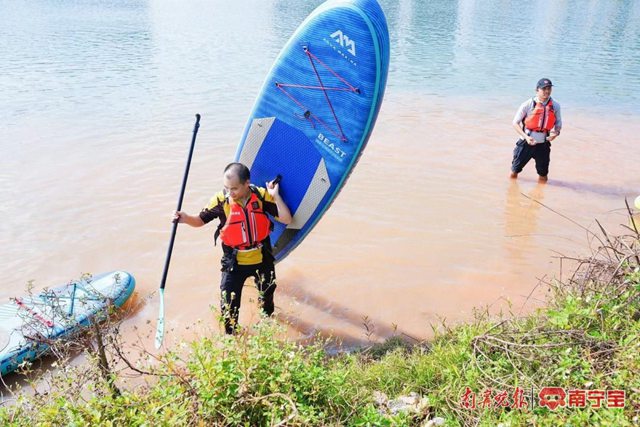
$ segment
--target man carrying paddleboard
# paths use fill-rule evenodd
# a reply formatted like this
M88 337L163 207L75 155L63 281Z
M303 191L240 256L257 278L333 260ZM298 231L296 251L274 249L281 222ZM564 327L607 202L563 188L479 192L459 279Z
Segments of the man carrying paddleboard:
M221 286L221 309L227 334L233 334L237 326L243 285L247 278L253 277L260 293L259 300L263 313L270 317L274 310L274 292L276 287L274 261L269 235L273 226L268 215L285 224L289 224L292 219L291 213L279 193L278 179L267 183L265 188L253 186L250 182L250 170L242 163L231 163L224 169L223 180L224 190L217 193L206 207L197 215L193 216L181 211L174 212L174 220L195 227L200 227L217 218L221 221L215 233L215 242L219 236L223 247Z
M551 99L552 83L548 78L543 78L538 81L536 88L536 96L521 104L513 120L513 127L520 136L513 153L513 157L510 177L515 179L529 161L534 158L536 166L536 170L539 176L538 181L542 183L547 181L550 158L551 142L560 135L562 124L560 106L556 101Z

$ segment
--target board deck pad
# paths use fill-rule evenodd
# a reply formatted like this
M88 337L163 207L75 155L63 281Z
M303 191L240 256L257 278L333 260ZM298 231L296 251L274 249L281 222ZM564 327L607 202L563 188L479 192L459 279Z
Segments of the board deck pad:
M384 14L376 0L329 0L312 12L293 34L274 62L252 111L236 154L236 160L247 165L251 171L251 182L259 187L281 174L280 192L293 216L293 222L287 226L276 222L271 238L276 261L282 260L302 241L326 211L342 188L366 145L376 120L385 89L389 62L389 34Z
M252 127L249 132L245 149L239 160L250 168L253 182L262 185L273 178L271 170L278 170L281 175L287 177L287 185L281 184L281 194L292 214L294 219L286 228L283 224L276 222L271 237L275 252L285 246L290 240L308 221L330 187L330 183L324 160L318 151L310 142L303 132L275 118L254 120ZM290 158L305 159L298 163L291 163ZM286 157L280 154L286 152Z

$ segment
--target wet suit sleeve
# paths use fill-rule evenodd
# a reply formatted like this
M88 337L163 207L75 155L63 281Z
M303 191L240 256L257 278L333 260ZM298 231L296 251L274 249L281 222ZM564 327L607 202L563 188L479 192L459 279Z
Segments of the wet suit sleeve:
M224 218L225 215L222 203L224 200L224 196L222 192L219 192L212 198L207 206L203 208L199 215L203 222L206 224L210 222L216 218Z
M276 218L278 217L278 209L272 196L268 192L265 188L259 187L258 192L259 190L264 200L263 205L263 210L270 215Z

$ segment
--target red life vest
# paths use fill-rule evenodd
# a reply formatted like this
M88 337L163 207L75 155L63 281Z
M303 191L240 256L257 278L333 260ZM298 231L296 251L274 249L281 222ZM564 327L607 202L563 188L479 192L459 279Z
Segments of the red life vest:
M526 118L524 122L526 129L537 132L550 132L554 127L556 118L552 100L549 98L548 104L544 105L533 100L533 109Z
M272 223L263 209L262 201L258 195L252 189L250 197L244 208L228 196L225 202L229 209L225 224L220 230L220 236L223 243L230 247L241 250L254 248L259 246L269 235L272 227Z

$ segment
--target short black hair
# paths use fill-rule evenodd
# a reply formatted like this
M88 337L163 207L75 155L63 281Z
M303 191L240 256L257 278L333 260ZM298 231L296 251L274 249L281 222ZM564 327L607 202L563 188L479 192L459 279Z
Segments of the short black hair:
M249 168L245 165L237 162L234 162L227 165L224 170L224 174L230 171L233 174L237 176L241 184L243 184L250 179L250 172Z

